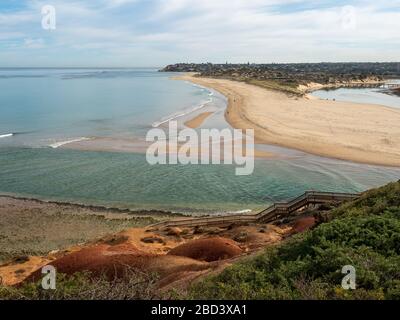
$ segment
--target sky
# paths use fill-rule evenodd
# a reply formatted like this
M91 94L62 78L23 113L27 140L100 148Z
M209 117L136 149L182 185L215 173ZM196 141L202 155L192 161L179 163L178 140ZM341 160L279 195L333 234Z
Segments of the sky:
M121 0L0 0L0 67L159 67L176 62L251 63L386 61L400 61L400 0L308 0ZM55 28L50 28L53 16L41 11L45 5L55 9Z

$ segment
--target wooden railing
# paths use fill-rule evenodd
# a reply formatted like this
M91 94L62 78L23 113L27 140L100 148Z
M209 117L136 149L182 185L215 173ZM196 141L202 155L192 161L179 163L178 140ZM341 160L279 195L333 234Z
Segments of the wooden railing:
M388 83L383 86L389 89L396 89L400 88L400 83Z
M360 194L346 193L338 193L320 192L308 191L302 195L288 202L282 203L277 203L255 215L245 215L247 214L225 216L179 219L162 222L153 225L150 227L185 227L208 226L218 226L237 223L266 223L286 217L309 205L348 201L359 198Z

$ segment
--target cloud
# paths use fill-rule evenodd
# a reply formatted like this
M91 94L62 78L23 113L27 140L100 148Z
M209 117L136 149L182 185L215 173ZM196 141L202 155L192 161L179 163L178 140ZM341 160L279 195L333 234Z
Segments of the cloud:
M17 12L15 13L0 13L0 27L8 28L14 26L31 22L32 22L39 17L31 12Z
M29 49L38 49L43 48L45 44L44 40L39 38L40 39L34 39L26 38L28 39L24 39L24 46Z
M140 0L105 0L105 6L109 8L114 8L122 6L129 4L132 4L137 2Z
M248 62L281 62L312 61L397 60L400 52L400 48L397 31L400 27L400 1L351 0L347 1L313 0L118 0L79 1L52 0L57 12L57 31L48 32L40 28L40 7L48 2L43 0L23 1L26 5L0 14L0 38L13 41L13 54L24 63L29 50L35 50L31 55L40 54L44 58L50 48L53 55L49 60L61 65L70 61L80 61L80 65L90 65L97 63L123 65L161 65L181 61ZM6 46L0 44L1 50L8 50Z

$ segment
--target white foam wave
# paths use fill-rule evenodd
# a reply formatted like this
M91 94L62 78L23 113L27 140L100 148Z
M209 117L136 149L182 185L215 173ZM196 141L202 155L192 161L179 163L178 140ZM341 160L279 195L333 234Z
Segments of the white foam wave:
M192 82L192 86L196 87L202 90L203 91L207 91L209 96L213 96L214 95L213 91L206 87L196 84L193 84Z
M80 138L69 140L57 142L48 146L52 148L55 149L56 149L62 146L72 143L84 141L90 140L90 138L82 137Z
M12 133L8 133L10 134L6 134L0 135L0 138L6 138L11 137L15 134Z
M194 87L201 89L203 91L207 91L209 96L213 96L214 94L214 92L210 89L204 86L187 81L185 82L193 86Z
M227 216L238 215L245 214L253 212L251 209L243 209L245 210L233 211L222 211L213 213L214 216Z
M192 86L203 89L206 89L206 87L202 86L201 85L190 82L189 82Z
M236 211L232 212L229 213L233 214L243 214L252 212L253 211L249 209L245 209L245 210Z
M173 120L184 116L199 110L205 107L213 101L211 97L207 102L201 104L191 109L178 112L168 116L164 118L159 121L154 122L152 125L152 127L156 128L165 123L167 123Z

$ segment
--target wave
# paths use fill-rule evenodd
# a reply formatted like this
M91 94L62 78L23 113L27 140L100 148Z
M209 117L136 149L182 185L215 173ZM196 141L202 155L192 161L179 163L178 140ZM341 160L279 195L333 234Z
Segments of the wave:
M214 94L214 93L210 88L194 83L193 83L189 81L184 81L188 84L189 84L194 87L201 89L203 91L207 91L209 96L213 96Z
M222 217L240 215L251 213L254 211L250 209L243 209L245 210L231 211L209 211L207 215L211 217ZM203 209L201 214L197 214L193 212L192 212L187 213L191 216L205 216L204 210Z
M241 214L250 213L253 211L250 209L244 209L246 210L242 210L230 212L228 213L232 214Z
M184 116L199 110L205 107L213 101L211 97L209 100L205 102L190 109L181 111L168 116L164 118L163 118L159 121L154 122L152 125L153 128L156 128L165 123L167 123L173 120Z
M184 81L194 87L201 89L202 91L206 91L208 92L209 100L196 106L193 108L181 111L168 116L163 118L159 121L154 122L152 125L153 128L156 128L165 123L167 123L175 119L182 117L199 110L205 107L213 101L214 92L208 88L188 81Z
M227 217L239 215L249 214L253 212L253 210L249 209L243 209L245 210L231 211L216 211L210 212L209 211L208 216L213 217ZM202 214L190 213L189 214L189 215L194 217L199 216L204 216L204 211L202 211Z
M0 140L2 138L6 138L14 136L14 133L10 133L6 134L0 135Z
M194 87L199 88L205 90L209 90L205 87L194 83L188 82L189 83Z
M194 87L201 89L203 91L208 91L210 96L213 95L213 91L210 89L204 86L197 84L189 82L186 82L192 85Z
M90 138L82 137L80 138L69 140L57 142L48 146L52 148L55 149L56 149L62 146L72 143L84 141L90 140Z

